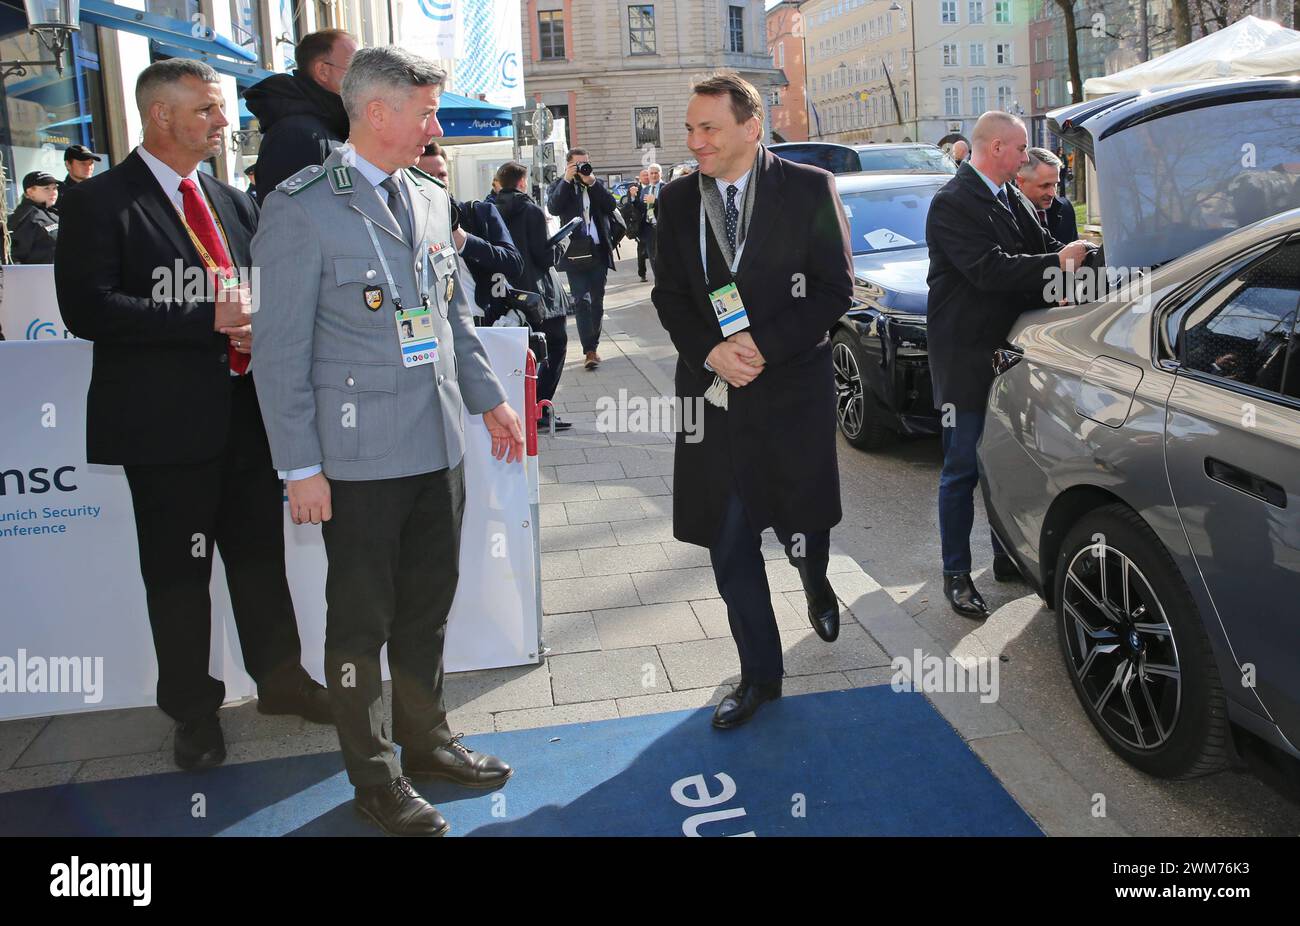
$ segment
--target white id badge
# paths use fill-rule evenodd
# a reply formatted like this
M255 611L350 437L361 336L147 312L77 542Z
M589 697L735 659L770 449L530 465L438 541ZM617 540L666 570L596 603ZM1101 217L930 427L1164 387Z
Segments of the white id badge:
M709 298L720 326L724 338L749 328L747 312L734 281L710 293Z
M403 365L408 368L436 362L438 358L438 340L434 333L434 323L432 314L428 308L422 305L412 309L397 309L394 313Z

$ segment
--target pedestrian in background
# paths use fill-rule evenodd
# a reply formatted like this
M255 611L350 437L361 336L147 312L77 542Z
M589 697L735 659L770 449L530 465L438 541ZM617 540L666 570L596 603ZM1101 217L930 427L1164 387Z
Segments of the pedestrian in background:
M324 29L304 36L295 47L296 70L291 74L274 74L248 89L244 97L248 109L257 119L263 136L258 155L261 189L269 193L284 180L306 166L322 164L332 148L342 144L348 133L348 119L339 95L342 81L358 43L351 34L341 29Z

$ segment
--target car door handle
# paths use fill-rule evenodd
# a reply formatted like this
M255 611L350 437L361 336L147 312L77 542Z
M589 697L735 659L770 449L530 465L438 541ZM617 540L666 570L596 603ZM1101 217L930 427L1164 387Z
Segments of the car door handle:
M1280 509L1287 508L1287 496L1285 490L1279 485L1236 466L1208 456L1205 460L1205 472L1209 478L1259 499Z

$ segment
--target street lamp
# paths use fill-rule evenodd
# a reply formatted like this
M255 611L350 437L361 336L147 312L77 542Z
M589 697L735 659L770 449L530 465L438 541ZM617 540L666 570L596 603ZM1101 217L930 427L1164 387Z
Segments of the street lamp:
M53 66L58 74L62 76L63 66L62 56L72 32L79 31L79 0L23 0L30 33L35 33L39 41L54 56L49 60L28 60L0 61L0 80L15 76L24 76L28 73L27 68L37 66Z
M917 78L918 70L918 64L916 58L916 45L914 7L914 0L909 0L908 27L911 38L911 58L909 70L912 76L910 81L914 99L910 101L915 108L913 122L914 126L913 140L919 142L919 112L921 103L919 82ZM898 0L894 0L886 10L891 13L903 13L903 8ZM903 124L900 112L900 126Z

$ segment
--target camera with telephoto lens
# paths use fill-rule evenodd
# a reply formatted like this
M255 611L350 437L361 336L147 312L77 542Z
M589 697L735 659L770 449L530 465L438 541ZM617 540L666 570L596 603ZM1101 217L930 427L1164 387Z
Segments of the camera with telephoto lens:
M576 168L577 172L585 176L590 176L593 172L593 168L590 162L584 162L579 163Z

